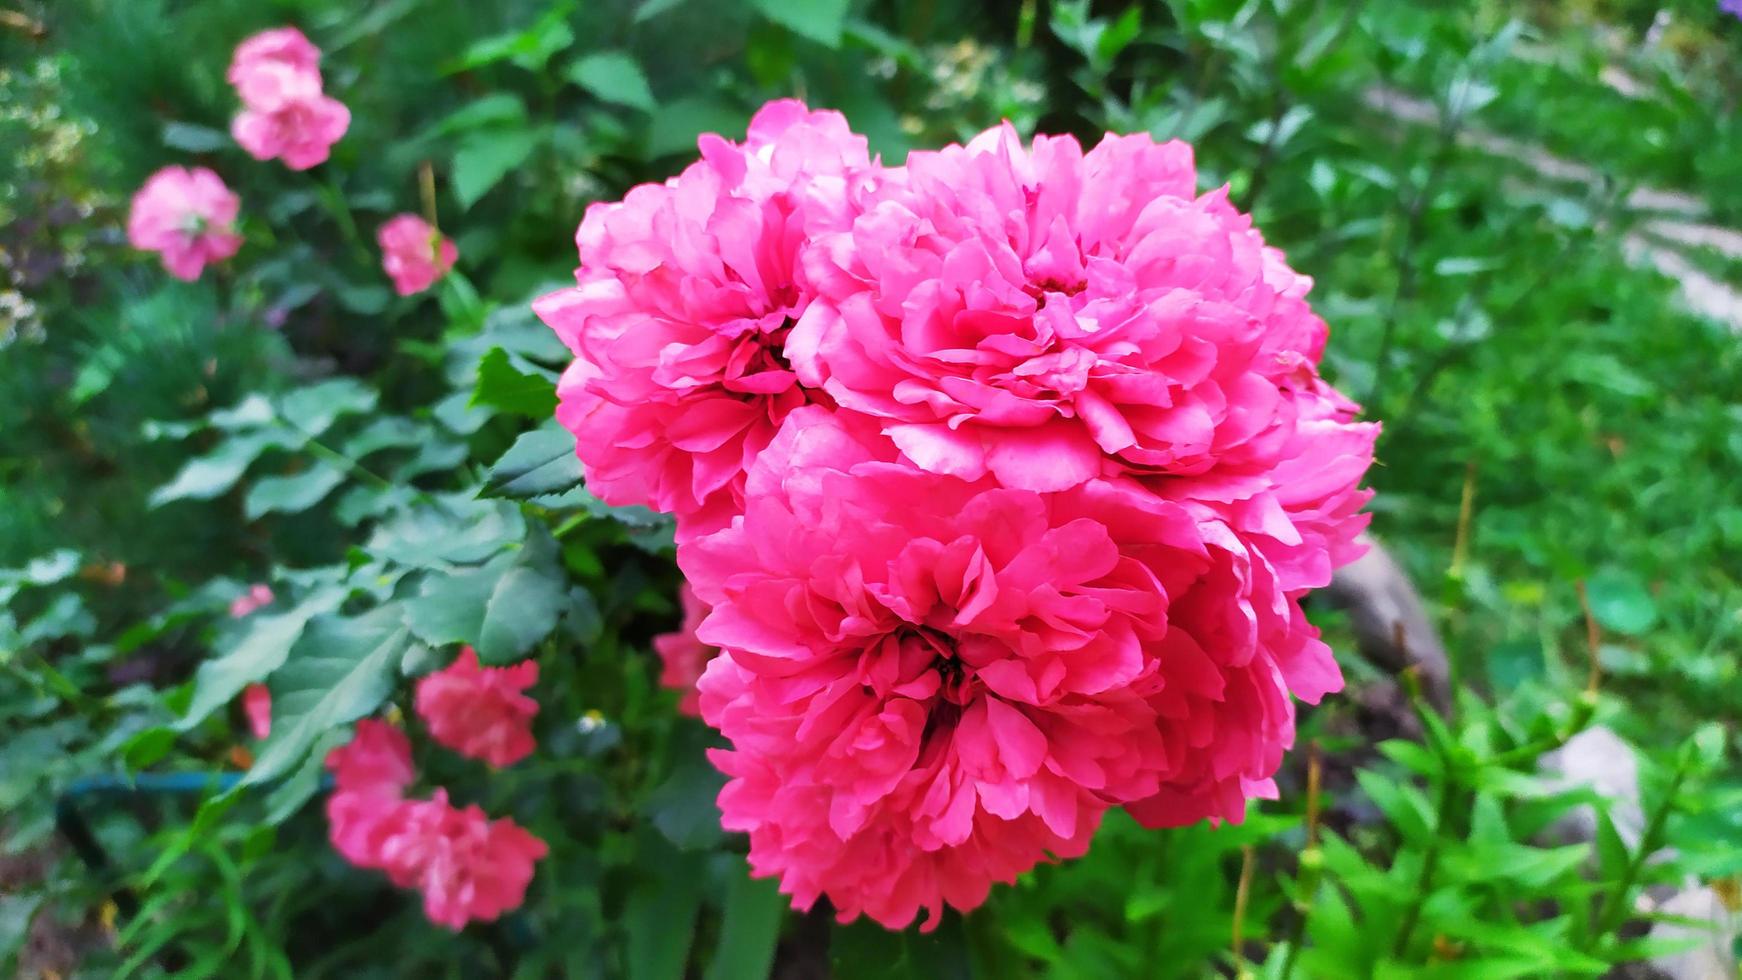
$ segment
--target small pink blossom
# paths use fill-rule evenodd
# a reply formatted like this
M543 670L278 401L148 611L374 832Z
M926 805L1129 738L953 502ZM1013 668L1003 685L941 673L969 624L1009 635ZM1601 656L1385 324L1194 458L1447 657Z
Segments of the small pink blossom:
M484 760L496 768L508 766L528 755L537 747L529 725L539 708L535 700L521 692L537 682L539 669L533 660L502 668L481 668L475 650L467 645L450 666L418 681L414 706L433 737L439 743L467 757Z
M242 618L273 602L275 597L270 587L262 582L252 585L232 602L229 608L229 615L233 618Z
M536 863L549 853L545 843L507 818L491 821L475 804L461 809L449 805L445 791L437 790L431 800L400 802L384 826L379 849L380 864L396 885L422 891L426 915L431 921L457 931L473 920L490 921L522 903Z
M270 692L267 686L261 683L251 683L244 688L242 695L242 706L253 737L258 740L264 740L270 735L272 716L272 704Z
M680 600L683 611L683 620L677 631L653 637L652 645L664 664L659 682L666 687L681 693L680 712L698 718L700 713L696 684L709 662L719 651L698 639L695 632L707 614L709 608L696 597L692 588L686 583L680 587Z
M319 51L295 28L283 28L260 33L243 42L237 49L226 76L239 95L245 109L232 121L231 134L249 154L260 160L280 158L293 170L305 170L328 159L330 147L342 137L350 124L350 111L340 102L324 94L318 68Z
M754 116L743 145L709 134L699 140L703 159L662 185L636 186L621 202L590 205L576 237L580 258L576 287L542 297L533 308L577 356L559 384L558 420L575 434L589 489L613 505L643 505L680 516L680 538L723 525L741 504L744 473L789 412L813 398L800 387L780 348L810 297L797 256L810 236L845 219L844 186L869 164L865 139L852 133L838 112L814 112L791 100L771 103Z
M411 295L427 289L446 274L458 257L455 244L417 215L406 213L395 216L380 227L377 237L382 253L384 268L400 296Z
M239 210L239 200L210 169L172 166L161 169L152 175L133 197L128 224L128 240L136 249L158 252L165 269L172 275L186 281L197 280L206 264L221 261L233 255L242 245L242 238L233 229Z
M301 31L293 27L283 27L260 32L246 39L235 50L225 78L235 88L244 103L259 104L271 102L277 95L269 68L282 68L319 78L320 52Z

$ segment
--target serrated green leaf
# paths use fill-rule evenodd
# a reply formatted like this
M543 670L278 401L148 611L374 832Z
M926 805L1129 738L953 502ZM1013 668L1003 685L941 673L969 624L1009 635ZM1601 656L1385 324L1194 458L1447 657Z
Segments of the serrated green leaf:
M415 642L403 623L403 610L390 602L358 618L321 617L313 620L269 681L274 713L272 733L242 782L247 786L270 781L300 765L311 749L326 732L370 714L391 693L401 659Z
M501 411L541 420L549 418L553 415L557 402L554 383L548 378L521 370L512 363L509 354L500 347L492 347L480 361L471 404L488 406Z
M434 574L426 578L420 596L405 603L405 624L422 640L433 645L471 643L483 663L500 664L517 659L555 628L556 622L567 603L563 582L552 568L528 561L524 552L501 555L481 569L455 574Z
M335 467L321 465L304 472L292 475L263 478L255 482L249 489L244 499L244 514L250 520L255 520L267 514L279 512L298 513L306 510L318 503L344 481L344 473Z
M230 703L247 684L262 680L284 663L291 649L311 619L337 608L343 594L330 590L313 593L291 610L280 614L258 613L249 619L246 630L237 644L224 654L201 664L195 675L193 694L187 709L175 725L178 730L186 731L198 724L216 710Z
M277 407L278 414L301 432L311 436L321 436L340 416L369 413L375 409L379 400L378 392L349 377L332 379L292 391L283 396Z
M171 482L159 487L150 494L147 505L154 508L173 501L185 499L212 499L230 490L254 461L268 448L277 442L269 435L261 433L248 433L228 437L210 452L187 462Z
M514 542L524 540L526 533L525 521L517 506L505 501L445 498L439 506L424 506L405 512L377 528L364 548L373 555L405 565L419 567L452 563L469 564L484 561Z
M564 491L580 482L584 473L576 455L573 435L551 422L519 436L507 452L492 465L485 488L492 494L518 499L526 499Z
M646 78L633 56L623 50L609 50L592 53L576 61L566 73L569 79L602 100L647 111L655 109L656 103Z

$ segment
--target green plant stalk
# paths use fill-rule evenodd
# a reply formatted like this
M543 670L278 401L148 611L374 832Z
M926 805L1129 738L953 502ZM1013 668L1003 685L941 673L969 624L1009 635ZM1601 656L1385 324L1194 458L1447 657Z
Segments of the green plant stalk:
M1687 775L1687 763L1679 758L1665 794L1651 814L1642 834L1636 851L1632 854L1614 888L1605 898L1595 919L1596 926L1588 937L1587 950L1618 929L1624 924L1629 906L1627 895L1632 890L1650 857L1656 850L1681 787Z
M1413 893L1393 945L1393 956L1401 958L1405 954L1431 889L1443 847L1444 837L1454 801L1453 783L1449 767L1441 781L1436 799L1434 837L1428 848L1416 880Z

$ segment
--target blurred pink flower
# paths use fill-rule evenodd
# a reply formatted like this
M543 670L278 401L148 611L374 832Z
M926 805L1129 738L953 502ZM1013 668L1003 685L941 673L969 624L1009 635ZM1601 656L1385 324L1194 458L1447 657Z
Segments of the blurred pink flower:
M458 931L470 920L491 920L522 902L536 862L548 853L544 843L508 819L489 821L476 805L461 809L450 806L445 790L438 789L429 800L406 799L402 793L415 777L406 736L397 728L378 720L359 721L352 741L330 753L325 763L335 774L335 789L328 799L329 836L336 850L355 866L385 871L397 886L422 890L426 915L434 922Z
M662 660L663 668L660 680L661 685L681 693L680 712L695 717L701 716L696 685L708 663L719 651L697 639L696 631L708 612L707 606L698 599L690 586L686 583L680 587L679 595L684 618L677 631L656 636L652 640L653 648Z
M242 706L253 737L258 740L264 740L270 735L272 716L272 704L270 692L267 686L261 683L251 683L245 687L242 693Z
M416 688L415 709L437 742L465 756L480 759L499 769L530 755L536 744L529 725L539 708L535 700L521 692L538 681L538 663L529 660L509 667L481 668L475 650L467 645L448 667L421 679Z
M377 236L382 255L384 268L400 296L411 295L427 289L446 274L458 257L455 244L417 215L406 213L395 216L380 227Z
M231 134L249 154L260 160L281 158L289 168L302 171L327 160L331 146L341 138L349 126L350 112L343 104L324 94L318 68L319 51L295 28L281 28L255 35L238 46L226 76L237 92L245 109L232 121Z
M476 804L461 809L450 805L444 790L437 790L431 800L400 802L382 830L379 853L380 864L397 886L422 890L426 915L431 921L457 931L473 920L490 921L522 903L536 863L549 853L545 843L507 818L490 821Z
M128 240L136 249L158 252L165 270L179 279L190 281L198 279L205 265L227 259L239 249L243 240L233 229L239 210L239 200L210 169L169 166L154 173L133 197L128 224Z
M314 76L318 83L321 52L294 26L265 30L247 38L235 50L225 78L236 89L244 104L258 104L270 102L276 97L272 73L265 71L268 67L281 68Z
M382 868L381 845L397 815L405 788L417 777L410 756L410 743L401 729L382 721L367 719L358 722L351 742L329 752L324 765L335 774L335 788L327 800L330 839L336 850L352 863L362 867Z
M1719 6L1721 11L1742 18L1742 0L1720 0Z
M578 286L542 297L533 306L577 357L560 382L558 420L575 434L589 489L613 505L643 505L680 516L680 538L723 525L740 505L745 470L788 412L808 401L781 351L787 333L810 299L802 278L797 254L809 236L844 220L844 185L868 165L865 139L852 133L840 113L813 111L791 100L767 104L752 120L743 145L709 134L700 139L702 159L664 184L636 186L620 202L591 205L578 231Z
M229 615L233 618L243 618L274 601L274 593L268 585L261 583L252 585L232 602L229 608Z

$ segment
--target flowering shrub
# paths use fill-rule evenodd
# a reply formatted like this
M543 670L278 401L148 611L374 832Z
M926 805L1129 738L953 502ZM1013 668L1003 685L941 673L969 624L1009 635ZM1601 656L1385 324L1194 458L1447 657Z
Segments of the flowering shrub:
M1295 734L1290 694L1314 702L1343 684L1336 664L1298 602L1359 552L1363 476L1378 426L1352 422L1356 408L1316 375L1327 330L1302 299L1309 286L1218 192L1197 197L1189 147L1111 136L1085 155L1073 138L1038 138L1031 153L1008 126L893 169L872 164L841 116L786 101L762 109L741 146L704 136L701 160L664 185L636 187L620 204L595 205L580 226L578 287L542 298L536 308L577 357L563 375L558 413L604 499L675 513L679 562L707 612L694 637L722 651L699 681L701 715L734 743L712 759L731 778L720 798L726 828L750 832L752 868L776 877L802 910L826 893L844 922L863 914L899 929L925 908L935 929L945 902L965 911L1042 859L1081 855L1106 807L1124 805L1151 827L1243 818L1249 797L1275 795L1272 778ZM665 683L681 687L700 651L684 636L664 638Z
M1207 0L1168 4L568 3L302 0L277 14L247 0L26 3L1 18L0 166L0 784L0 973L77 975L860 976L1587 976L1664 949L1677 922L1633 922L1648 886L1728 888L1742 832L1723 731L1683 732L1662 719L1734 715L1730 483L1734 337L1675 310L1667 285L1617 255L1618 196L1502 181L1463 128L1531 131L1560 100L1530 86L1615 62L1607 31L1577 56L1538 28L1554 59L1505 57L1516 7ZM1456 710L1444 716L1354 651L1347 619L1312 591L1355 552L1375 436L1340 388L1388 419L1377 528L1449 632ZM1593 77L1573 102L1619 124L1559 112L1581 154L1676 158L1651 183L1722 170L1728 126L1643 97L1624 101ZM1597 717L1644 746L1638 815L1537 778L1538 760ZM165 166L219 175L226 194L174 195L142 249L126 240L128 199ZM1690 33L1734 29L1710 4L1631 72L1654 89ZM1371 112L1375 85L1434 102L1443 127L1410 129ZM1594 844L1540 835L1574 814Z

